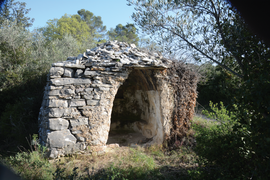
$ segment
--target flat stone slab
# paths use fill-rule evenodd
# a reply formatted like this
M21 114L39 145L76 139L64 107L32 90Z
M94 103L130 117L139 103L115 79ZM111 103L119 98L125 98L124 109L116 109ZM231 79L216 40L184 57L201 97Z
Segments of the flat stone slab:
M92 105L93 106L98 104L99 100L87 100L87 105Z
M48 107L68 107L68 103L66 100L52 99L51 99L50 98Z
M50 145L51 148L61 148L69 146L74 146L76 142L76 138L72 135L68 129L60 131L53 131L49 133L48 134L48 141Z
M69 117L78 116L80 114L76 108L73 108L72 107L63 109L57 108L49 108L48 116L51 117L56 117L54 118L63 117Z
M72 99L70 103L70 107L76 107L81 106L85 106L86 104L84 99Z
M48 124L49 129L55 131L60 131L68 128L69 124L68 120L66 120L62 118L50 118Z
M89 77L97 76L100 74L95 71L86 70L84 73L84 76Z
M85 69L85 65L75 64L65 64L65 67L70 68L84 69Z
M86 79L72 78L60 78L58 79L51 79L50 83L51 82L54 85L58 86L69 85L73 84L74 85L87 84L91 84L91 80L90 79Z

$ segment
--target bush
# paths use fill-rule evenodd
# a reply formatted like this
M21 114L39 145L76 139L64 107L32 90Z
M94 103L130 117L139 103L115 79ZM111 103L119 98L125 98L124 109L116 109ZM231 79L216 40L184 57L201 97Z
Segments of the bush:
M55 169L54 168L44 157L44 154L46 150L46 148L42 146L38 143L37 135L33 135L32 145L30 145L31 151L21 152L17 153L14 157L12 156L6 159L6 164L12 167L14 171L24 179L46 179L50 180L53 179L53 173Z
M197 171L196 176L199 176L199 179L238 179L236 178L244 179L252 176L250 168L251 160L251 155L250 151L246 147L244 139L248 133L245 128L239 129L235 132L233 128L238 124L235 118L235 114L226 110L222 102L221 101L219 109L218 104L214 104L210 102L211 112L205 110L204 113L209 117L214 119L219 122L214 126L207 128L199 125L193 124L193 128L195 129L196 133L195 135L197 143L195 150L199 157L198 162L201 168ZM234 105L236 109L237 107Z

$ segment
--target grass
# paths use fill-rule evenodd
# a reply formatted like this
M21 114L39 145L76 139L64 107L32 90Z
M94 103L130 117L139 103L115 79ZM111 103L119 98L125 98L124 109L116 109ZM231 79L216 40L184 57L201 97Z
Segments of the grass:
M136 148L126 147L115 148L102 155L77 154L53 160L46 159L42 156L44 152L41 147L34 147L31 151L18 153L14 156L2 158L1 161L11 168L24 179L109 179L170 179L192 179L192 170L196 169L198 166L196 162L197 156L193 149L195 142L193 128L188 133L183 145L176 147L172 150L169 150L160 146L153 146L145 148L139 147ZM207 128L214 126L217 123L213 121L207 121L200 117L194 117L193 122Z

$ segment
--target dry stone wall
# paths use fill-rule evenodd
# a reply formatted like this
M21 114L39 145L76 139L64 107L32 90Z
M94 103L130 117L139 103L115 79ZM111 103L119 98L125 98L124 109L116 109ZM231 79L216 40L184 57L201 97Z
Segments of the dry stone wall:
M85 53L81 54L76 57L68 57L66 61L53 63L48 76L48 82L45 88L43 100L39 116L39 130L40 140L42 144L48 147L50 157L53 158L63 155L78 152L84 153L88 146L88 149L99 149L103 150L106 146L111 125L111 117L114 105L117 113L126 108L138 117L138 120L131 123L133 128L152 140L151 143L162 143L169 134L172 125L171 118L174 105L173 101L173 97L174 90L167 79L166 70L172 62L158 54L153 54L140 51L134 44L130 45L126 43L114 41L110 41L91 49L87 49ZM120 86L122 86L126 80L131 78L131 84L126 86L124 94L127 100L118 106L114 102L115 98ZM135 101L141 110L130 110L131 105L135 105Z

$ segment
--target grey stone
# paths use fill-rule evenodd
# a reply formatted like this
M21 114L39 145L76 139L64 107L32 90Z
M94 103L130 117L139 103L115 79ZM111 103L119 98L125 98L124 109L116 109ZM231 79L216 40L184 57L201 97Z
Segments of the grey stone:
M88 71L88 67L87 69L84 73L85 78L86 77L90 77L97 76L100 74L95 71L91 71L90 68Z
M88 118L86 118L80 117L82 118L75 119L71 119L70 121L71 127L74 127L84 125L88 125Z
M83 58L88 59L88 55L84 52L83 54Z
M71 130L72 134L81 134L83 132L80 130Z
M60 131L68 128L69 124L68 120L62 119L64 118L50 118L48 122L48 126L50 130L56 131Z
M152 62L154 60L147 58L142 58L142 61L148 62Z
M132 48L128 47L122 50L122 52L126 54L128 54L131 49Z
M74 76L74 73L73 69L69 68L65 68L64 71L63 77L70 77L70 78Z
M72 99L70 103L70 107L84 106L86 105L85 100L83 99Z
M83 95L83 98L87 100L93 99L93 95L92 95L87 94Z
M75 94L75 93L74 89L66 88L65 88L61 90L60 93L62 96L70 96Z
M123 69L120 67L116 68L111 68L111 71L115 72L119 72Z
M56 158L58 156L58 152L56 148L51 148L49 158L52 159Z
M77 69L75 75L73 76L78 77L82 77L83 75L83 70L81 69Z
M105 87L112 88L113 86L114 85L104 84L93 84L90 86L95 87Z
M76 118L82 115L80 113L77 109L77 108L70 107L72 108L65 109L64 113L63 114L63 118Z
M111 88L103 87L99 87L99 90L104 91L109 91L110 89Z
M64 67L65 65L65 63L59 62L55 63L52 63L52 67Z
M65 109L54 108L50 108L49 111L48 115L50 116L48 117L60 117L64 114L65 110Z
M83 137L77 137L78 141L83 142L85 142L85 138Z
M86 92L90 92L93 91L93 88L86 88L85 90Z
M96 95L94 95L93 99L100 99L100 95L98 94Z
M64 68L60 67L51 67L50 71L49 72L51 78L59 78L63 75L64 71Z
M120 52L114 52L114 55L118 56L122 55L122 52L118 51Z
M82 60L83 56L83 54L79 54L77 57L77 60Z
M136 45L134 44L130 44L131 49L132 48L136 48Z
M91 84L91 80L89 79L85 79L69 78L62 78L60 79L51 79L51 83L54 85L59 86L64 85L68 85L75 84L73 85L86 84Z
M83 107L78 107L78 109L82 110L86 110L93 109L93 106L85 106Z
M72 68L85 69L85 65L75 64L65 64L65 67L68 68Z
M133 65L138 65L139 62L136 60L132 61L129 63Z
M49 107L68 107L68 102L65 100L50 99L49 102L48 108Z
M97 100L87 100L87 105L92 105L93 106L97 105L99 101Z
M110 55L114 53L114 51L108 51L105 49L101 49L96 52L98 52L102 54L108 55L106 54Z
M75 144L77 139L72 135L68 129L60 131L53 131L49 133L48 134L48 141L50 145L51 148L61 148L69 146L74 146Z
M82 88L77 88L76 91L76 93L84 92L84 89Z
M120 59L120 62L123 64L130 64L131 61L127 59Z
M48 92L48 95L51 96L56 96L60 94L60 90L52 90Z
M67 108L63 109L57 108L49 108L48 116L51 117L56 117L54 118L61 117L68 117L70 118L75 117L80 115L80 112L75 108Z
M95 54L95 52L90 50L91 49L87 49L86 51L87 55L94 56Z

